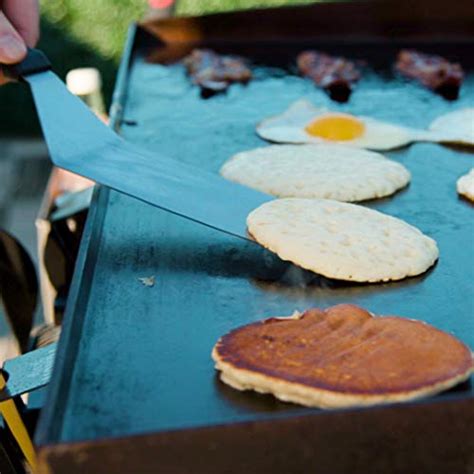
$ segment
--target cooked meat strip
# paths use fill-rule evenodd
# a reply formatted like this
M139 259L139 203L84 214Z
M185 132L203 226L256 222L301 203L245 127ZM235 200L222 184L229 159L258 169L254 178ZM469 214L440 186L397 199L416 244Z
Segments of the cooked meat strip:
M308 77L314 81L316 85L323 88L328 92L332 99L342 102L347 101L350 95L352 89L352 85L358 81L361 76L354 63L341 57L334 57L322 52L314 51L304 51L297 56L297 63L299 71L302 75Z
M439 93L447 98L452 99L457 98L460 87L464 78L464 73L459 63L451 63L444 58L436 55L429 55L413 50L404 49L399 52L396 64L396 69L402 74L412 79L415 79L425 86Z
M250 70L243 59L238 57L219 55L213 51L208 49L194 49L191 54L184 59L184 63L188 73L191 77L193 82L202 88L210 91L217 92L225 90L230 84L235 82L246 83L251 79L252 75Z

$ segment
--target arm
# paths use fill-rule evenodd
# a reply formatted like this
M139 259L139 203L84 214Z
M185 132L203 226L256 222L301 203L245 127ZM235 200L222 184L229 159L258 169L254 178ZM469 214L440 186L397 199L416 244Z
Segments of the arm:
M0 13L0 63L13 64L21 61L26 56L26 46L33 47L37 42L39 35L39 13L38 0L5 0L1 2ZM0 85L6 82L4 77L0 74Z

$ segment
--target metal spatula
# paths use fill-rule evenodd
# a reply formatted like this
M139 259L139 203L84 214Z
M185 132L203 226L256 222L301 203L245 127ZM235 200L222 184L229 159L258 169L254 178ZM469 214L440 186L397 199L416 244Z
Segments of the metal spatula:
M99 183L153 205L197 222L239 237L247 238L246 227L246 217L251 211L272 198L264 194L225 180L218 176L159 154L147 152L125 141L99 120L80 99L70 93L63 82L52 72L50 63L45 55L39 50L30 49L26 58L22 63L12 66L3 66L4 73L13 79L21 79L30 85L51 158L55 165L91 179Z

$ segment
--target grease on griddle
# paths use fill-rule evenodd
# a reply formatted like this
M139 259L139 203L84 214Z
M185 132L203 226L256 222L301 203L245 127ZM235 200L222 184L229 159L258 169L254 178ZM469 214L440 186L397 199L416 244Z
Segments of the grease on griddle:
M194 49L183 61L189 75L192 79L193 83L201 87L201 95L206 98L218 93L226 91L230 84L235 83L247 83L252 77L252 73L246 64L244 59L234 56L220 55L209 49Z
M297 64L300 74L309 78L318 86L326 90L326 91L333 100L340 102L345 102L349 99L353 85L360 79L361 75L353 62L341 57L334 57L319 51L310 50L300 53L297 57Z
M426 87L434 91L449 100L454 100L458 98L460 88L464 78L464 73L460 64L456 63L451 63L441 56L425 54L414 50L404 49L399 52L395 66L396 70L406 77L416 80Z

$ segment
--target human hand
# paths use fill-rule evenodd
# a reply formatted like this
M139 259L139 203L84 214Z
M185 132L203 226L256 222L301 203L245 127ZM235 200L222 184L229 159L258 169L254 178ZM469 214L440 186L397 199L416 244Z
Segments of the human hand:
M0 64L14 64L20 62L25 56L27 52L27 47L33 47L37 43L39 36L39 11L38 0L4 0L0 2ZM7 81L0 71L0 85Z

